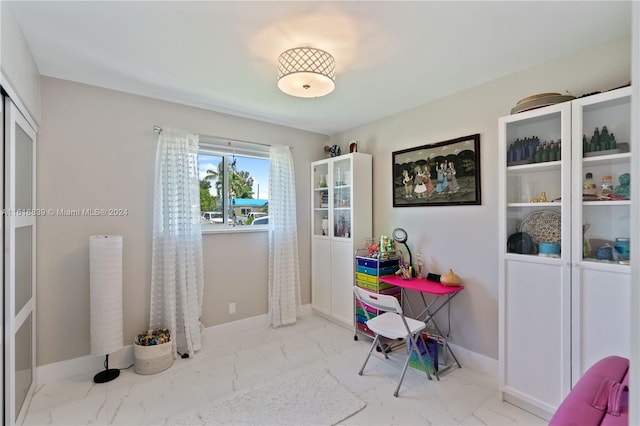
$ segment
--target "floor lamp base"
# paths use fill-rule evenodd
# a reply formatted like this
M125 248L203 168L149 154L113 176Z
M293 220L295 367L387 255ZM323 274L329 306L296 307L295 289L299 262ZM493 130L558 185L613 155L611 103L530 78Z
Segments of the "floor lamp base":
M94 377L94 382L97 383L105 383L110 381L113 380L118 377L120 373L120 369L107 369L97 373Z
M106 369L98 373L94 377L94 383L105 383L113 380L118 377L120 373L120 369L109 369L109 356L107 353L104 365Z

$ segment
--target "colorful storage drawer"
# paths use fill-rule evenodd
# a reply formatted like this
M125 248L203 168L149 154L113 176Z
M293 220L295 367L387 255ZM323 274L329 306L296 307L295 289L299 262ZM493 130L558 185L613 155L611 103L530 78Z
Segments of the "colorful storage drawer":
M399 266L397 265L383 268L379 269L358 265L357 268L357 272L366 274L374 276L379 275L379 276L392 275L398 270Z
M366 316L358 314L356 314L356 321L359 323L366 323L366 321L368 321ZM370 316L371 318L371 315Z
M356 324L358 331L359 331L370 336L374 336L375 334L362 322L357 322Z
M361 310L366 309L369 313L373 314L377 314L378 312L378 310L366 304L359 302L361 301L356 300L356 310Z
M368 314L369 319L374 319L377 315L377 313L367 312L366 315L364 310L360 308L356 308L356 316L358 321L362 322L366 322Z
M365 274L363 273L357 272L356 275L357 280L371 283L376 284L378 283L378 277L374 275Z
M363 266L376 269L380 268L384 268L388 267L397 266L399 259L395 258L385 259L381 260L370 258L357 257L357 262L359 266Z
M356 282L359 287L367 289L378 292L388 289L395 288L394 286L386 283L381 283L366 281L356 280Z

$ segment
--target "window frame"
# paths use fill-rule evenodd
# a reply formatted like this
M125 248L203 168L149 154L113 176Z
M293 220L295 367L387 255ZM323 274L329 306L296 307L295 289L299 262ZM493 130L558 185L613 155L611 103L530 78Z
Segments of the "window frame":
M228 222L229 218L228 204L229 204L228 194L229 180L229 158L233 156L270 160L269 145L250 142L229 140L204 136L200 136L199 144L198 155L202 154L222 157L223 185L222 193L226 196L221 197L223 218L222 224L201 224L201 230L202 234L234 233L251 232L263 232L268 231L270 225L240 226L234 224L230 225Z

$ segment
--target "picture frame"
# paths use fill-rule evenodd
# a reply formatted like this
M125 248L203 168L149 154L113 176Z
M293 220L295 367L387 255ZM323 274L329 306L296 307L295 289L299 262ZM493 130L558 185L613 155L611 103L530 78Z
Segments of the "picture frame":
M392 173L393 207L441 206L454 205L481 205L480 156L480 134L474 134L445 141L392 152Z

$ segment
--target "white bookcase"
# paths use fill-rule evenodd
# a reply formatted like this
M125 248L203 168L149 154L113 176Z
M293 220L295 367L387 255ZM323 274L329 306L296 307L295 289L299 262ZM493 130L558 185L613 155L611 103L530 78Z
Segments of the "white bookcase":
M348 327L354 327L354 302L352 289L354 276L354 251L362 246L367 238L371 238L372 226L372 157L368 154L356 152L311 163L312 204L311 208L312 258L312 309L328 318Z
M604 175L611 175L616 186L620 175L630 172L630 101L631 87L627 87L501 118L499 122L500 160L504 166L499 171L499 342L500 385L503 398L548 419L584 372L596 361L610 354L630 356L630 265L621 259L611 260L597 259L595 246L585 251L585 238L599 246L630 235L630 200L583 200L583 183L586 173L590 172L598 185ZM597 126L600 131L604 125L616 138L618 148L584 153L583 134L590 141ZM536 253L526 244L514 244L522 230L534 238ZM547 147L547 155L531 156L538 144ZM590 227L584 237L583 224ZM512 152L517 145L519 153Z
M584 201L576 195L572 200L572 245L574 249L572 253L572 386L587 369L598 360L608 355L630 356L631 288L629 258L618 262L600 262L593 254L597 247L592 245L586 257L581 249L583 243L582 226L589 224L586 239L615 242L619 238L630 238L631 203L636 200ZM631 184L637 184L638 175L631 173L631 150L638 148L631 146L631 87L579 99L573 102L572 113L573 140L579 139L586 134L588 139L596 127L607 126L609 132L616 136L619 153L611 150L602 155L583 156L581 144L575 144L572 148L573 194L579 194L585 174L590 172L598 184L604 175L612 175L614 187L619 185L619 176L627 173L631 175Z

